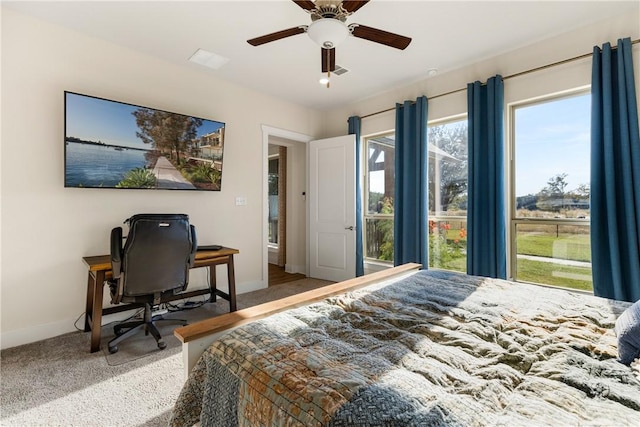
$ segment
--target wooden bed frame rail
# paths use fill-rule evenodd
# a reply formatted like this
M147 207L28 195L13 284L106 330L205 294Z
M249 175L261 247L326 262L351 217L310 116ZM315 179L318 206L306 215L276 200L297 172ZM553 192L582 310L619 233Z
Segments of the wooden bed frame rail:
M203 352L222 334L237 327L282 311L310 304L332 296L354 290L376 283L396 278L413 273L421 268L421 264L409 263L381 271L329 285L281 299L218 316L175 329L174 334L182 343L183 362L186 378Z

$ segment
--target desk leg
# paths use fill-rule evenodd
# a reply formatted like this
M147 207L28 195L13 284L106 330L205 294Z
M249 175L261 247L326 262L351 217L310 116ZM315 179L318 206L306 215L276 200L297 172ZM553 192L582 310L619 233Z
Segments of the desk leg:
M92 353L100 350L101 330L102 310L104 282L105 278L105 271L96 271L95 280L93 288L93 294L91 322L91 343L90 350Z
M216 290L217 288L216 269L216 265L214 264L209 266L209 277L210 297L209 302L214 304L217 300Z
M93 306L94 290L95 282L94 277L89 270L88 275L87 292L86 297L85 320L84 331L87 332L91 330L90 317L93 311Z
M228 262L227 266L228 274L228 282L230 305L230 312L233 312L237 310L236 295L235 282L234 259L233 254L228 256Z

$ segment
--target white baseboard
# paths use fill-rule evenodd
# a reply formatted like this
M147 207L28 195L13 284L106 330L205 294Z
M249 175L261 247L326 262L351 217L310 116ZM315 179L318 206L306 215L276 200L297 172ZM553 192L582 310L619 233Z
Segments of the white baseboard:
M84 315L76 322L76 318L43 324L33 326L5 332L0 335L0 349L10 348L54 337L68 333L77 331L74 321L79 328L84 329ZM132 315L134 309L127 311L103 316L102 321L102 325L114 322L122 321ZM237 291L237 294L244 293L266 288L268 287L262 280L257 282L243 283ZM198 300L202 297L195 297L190 300Z
M307 275L306 273L306 269L304 265L297 265L285 264L285 271L286 273L295 274L303 274Z
M279 263L278 262L278 255L279 253L278 248L273 247L269 246L271 247L268 247L268 263L275 264Z
M43 324L11 331L5 332L0 335L0 348L4 349L18 346L45 339L75 331L74 323L75 319L70 319L61 321ZM84 328L84 317L78 321L78 326Z
M43 340L68 333L77 331L75 325L82 330L84 327L84 313L81 318L76 321L76 318L34 326L6 332L0 335L0 349L10 348ZM132 315L135 309L122 312L103 316L102 321L102 326L113 322L118 322L126 319Z
M245 293L253 291L267 288L268 286L265 282L261 281L256 282L248 283L243 283L241 289L236 288L236 293L239 294Z

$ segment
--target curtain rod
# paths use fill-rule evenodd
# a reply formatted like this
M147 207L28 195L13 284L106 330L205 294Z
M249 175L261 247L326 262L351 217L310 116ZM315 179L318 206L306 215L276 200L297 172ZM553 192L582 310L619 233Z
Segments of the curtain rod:
M587 53L563 60L541 66L524 71L505 76L502 78L505 80L516 77L539 71L546 69L592 56L592 53ZM467 90L467 87L428 97L428 99L431 100ZM361 116L362 119L387 112L395 110L395 106L387 109L365 115ZM636 39L631 42L632 45L640 43L640 39ZM617 45L611 48L613 49L617 49Z

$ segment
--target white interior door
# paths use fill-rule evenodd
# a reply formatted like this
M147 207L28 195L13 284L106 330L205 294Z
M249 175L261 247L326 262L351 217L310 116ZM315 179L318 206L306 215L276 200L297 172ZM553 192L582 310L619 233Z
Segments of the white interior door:
M355 178L355 135L348 135L340 137L311 141L309 147L309 277L335 281L340 281L355 277Z

